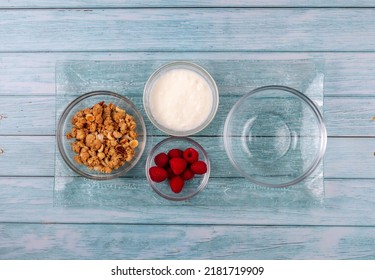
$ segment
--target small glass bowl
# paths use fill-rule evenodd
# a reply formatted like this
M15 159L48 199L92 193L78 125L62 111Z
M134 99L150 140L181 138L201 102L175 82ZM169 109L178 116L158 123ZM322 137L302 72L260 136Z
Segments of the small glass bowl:
M157 194L166 199L174 201L181 201L189 199L196 195L205 188L208 182L210 174L210 164L208 156L202 146L195 141L189 138L183 137L170 137L163 140L156 145L150 152L147 159L145 169L146 176L150 186ZM168 179L160 183L153 182L149 175L149 169L153 166L155 166L154 160L155 156L162 152L166 153L170 150L175 148L180 149L183 151L190 147L194 148L199 154L199 160L204 161L207 165L207 172L202 175L195 175L193 179L186 181L184 187L180 193L174 193L170 188L168 181Z
M149 78L145 85L143 97L143 102L146 114L152 123L159 129L169 135L182 137L192 135L202 130L207 126L208 126L215 116L218 108L219 100L219 94L217 86L214 80L210 74L204 69L200 66L196 64L189 62L182 61L180 62L173 62L162 66L155 71ZM174 130L167 127L159 123L153 114L150 104L150 97L154 86L163 75L170 71L179 69L182 69L192 71L197 74L204 79L207 83L211 91L212 95L212 106L210 111L206 119L199 125L192 129L186 130Z
M141 157L145 148L146 142L146 127L141 114L132 102L127 98L116 93L108 91L94 91L81 95L69 104L63 112L59 120L56 133L57 135L57 143L59 151L65 163L76 173L90 179L99 180L106 180L113 179L125 174L135 166ZM108 174L102 173L98 171L91 170L83 164L79 164L73 159L76 154L72 149L71 144L72 140L67 140L66 135L72 128L71 119L80 110L90 107L90 108L103 100L107 104L111 102L133 116L137 125L136 130L139 135L137 139L139 144L136 148L134 158L129 162L125 162L124 165Z
M226 152L233 166L246 178L253 183L269 187L287 187L298 183L303 180L313 172L319 164L324 155L327 141L327 132L320 111L310 99L302 93L294 89L283 86L266 86L254 90L240 98L228 114L224 128L224 144Z

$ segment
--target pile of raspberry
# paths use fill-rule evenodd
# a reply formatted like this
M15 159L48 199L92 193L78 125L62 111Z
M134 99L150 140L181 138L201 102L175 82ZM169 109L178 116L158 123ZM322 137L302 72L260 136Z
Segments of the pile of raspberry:
M193 148L189 147L183 151L179 149L172 149L167 153L160 153L154 157L154 161L156 165L149 169L149 174L152 181L159 183L164 181L168 179L171 190L175 193L180 193L184 187L185 181L191 180L196 174L201 175L207 173L207 164L203 161L199 160L199 153Z

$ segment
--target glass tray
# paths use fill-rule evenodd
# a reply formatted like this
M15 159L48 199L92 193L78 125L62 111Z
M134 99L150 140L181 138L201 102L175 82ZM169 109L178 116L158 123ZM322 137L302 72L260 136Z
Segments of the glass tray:
M262 61L240 60L191 60L206 69L216 81L220 95L220 104L216 117L207 128L192 137L204 147L211 159L212 171L210 180L206 188L199 194L188 201L174 202L163 199L151 190L147 183L144 168L147 155L152 147L167 136L153 126L144 112L142 101L143 88L148 78L155 69L170 61L164 60L128 60L124 61L58 61L56 65L56 124L65 107L74 99L84 93L96 90L110 90L126 96L140 109L146 124L148 136L145 152L136 167L124 177L108 181L94 181L77 176L63 161L56 147L55 168L54 205L67 207L71 206L116 207L162 205L175 205L228 206L244 208L268 203L284 205L286 204L305 205L324 203L324 185L323 160L313 174L299 184L283 189L275 189L257 186L242 178L230 164L225 152L222 135L225 119L230 109L240 96L258 87L268 85L282 85L294 88L304 93L313 100L323 114L323 94L324 86L323 63L319 61L307 60L266 60ZM220 158L224 160L213 160Z

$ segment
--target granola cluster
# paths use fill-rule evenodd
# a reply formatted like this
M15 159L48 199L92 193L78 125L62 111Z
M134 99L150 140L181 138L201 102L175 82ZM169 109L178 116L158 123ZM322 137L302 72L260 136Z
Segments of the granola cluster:
M73 159L78 163L103 173L110 173L114 170L119 168L126 162L131 161L135 153L135 149L138 145L136 127L136 123L133 116L126 113L126 111L116 106L112 103L107 104L103 101L96 104L91 108L82 109L74 115L72 119L73 128L66 136L68 140L75 139L71 144L72 150L77 154Z

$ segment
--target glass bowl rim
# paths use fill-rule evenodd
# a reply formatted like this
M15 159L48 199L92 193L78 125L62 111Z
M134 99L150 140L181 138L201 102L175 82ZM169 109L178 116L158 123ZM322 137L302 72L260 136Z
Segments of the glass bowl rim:
M211 169L210 165L210 161L207 153L203 147L198 143L194 140L187 137L183 137L169 136L161 141L152 148L147 157L145 167L145 172L148 183L153 191L154 191L159 195L164 198L173 201L182 201L187 200L193 197L203 190L207 186L210 176ZM155 166L152 164L155 151L162 147L166 143L174 141L186 141L198 147L199 151L203 154L207 167L207 172L202 176L202 181L195 191L188 195L179 197L171 196L164 193L154 186L155 183L151 180L150 176L148 171L150 167Z
M117 178L123 175L133 169L141 158L146 146L147 136L146 126L142 115L138 109L132 101L128 98L117 93L111 91L105 90L98 90L85 93L79 96L73 100L66 106L61 115L59 119L56 131L56 136L58 149L65 163L77 174L89 179L98 180L108 180ZM141 147L139 156L133 161L131 168L127 170L123 170L116 173L108 174L101 173L97 175L94 175L87 172L82 171L76 167L68 157L68 156L65 152L64 144L62 139L66 136L63 133L64 124L67 120L68 115L77 104L84 100L94 96L98 96L100 95L109 96L120 99L129 105L135 113L140 122L140 125L136 127L141 127L144 140Z
M224 126L223 140L226 153L231 163L239 173L251 182L258 185L267 187L278 188L285 188L296 184L302 181L312 174L322 160L326 150L327 142L327 133L321 112L313 101L307 96L301 92L291 87L278 85L270 85L259 87L243 95L233 106L227 116ZM279 90L288 92L300 99L311 109L317 121L320 134L320 143L318 152L317 152L314 160L308 168L300 175L289 182L278 184L269 183L257 180L250 176L239 167L233 155L233 151L230 147L229 138L229 124L232 120L232 117L235 111L243 102L246 99L253 95L266 90Z
M165 64L157 68L150 76L146 82L144 87L143 94L143 104L146 114L153 125L168 135L178 137L185 137L193 135L201 131L205 128L211 123L215 116L217 112L219 104L219 91L215 80L207 70L201 66L195 63L187 61L173 61ZM156 81L159 76L160 75L174 69L180 65L184 69L194 71L202 77L209 84L212 94L213 98L213 102L212 106L211 111L207 119L200 125L193 129L185 131L177 131L169 129L158 123L153 117L149 106L144 105L149 104L148 99L149 99L152 87L150 85L151 83Z

